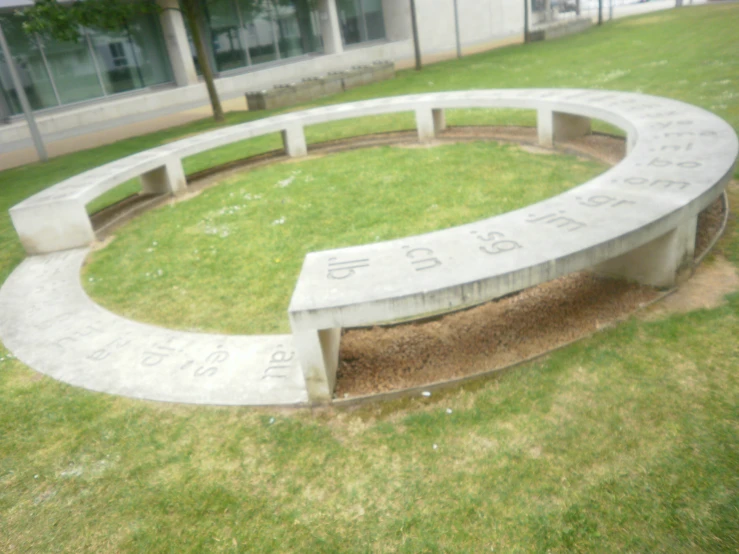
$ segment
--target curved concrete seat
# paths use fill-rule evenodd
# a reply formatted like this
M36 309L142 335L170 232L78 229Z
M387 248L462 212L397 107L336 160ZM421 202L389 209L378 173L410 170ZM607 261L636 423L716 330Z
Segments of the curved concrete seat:
M587 267L659 286L671 286L679 269L692 254L697 214L717 197L730 179L739 149L736 134L727 123L705 110L677 101L638 94L586 90L534 89L465 91L395 97L324 107L267 118L195 136L113 162L59 183L11 208L11 218L28 253L40 255L27 259L0 290L0 338L27 364L61 380L97 390L163 400L225 404L275 404L330 400L334 385L341 328L415 318L474 305ZM229 337L176 332L131 322L101 309L85 295L78 283L79 267L95 235L84 205L127 179L140 176L144 191L177 194L187 189L180 159L219 146L270 133L281 132L287 153L293 157L307 154L304 126L349 118L414 111L420 141L430 140L444 127L445 108L529 108L537 111L539 141L544 145L588 134L592 117L616 125L627 133L627 156L621 163L589 182L560 195L516 211L458 227L393 241L308 254L289 307L293 336Z
M148 400L215 405L299 405L308 401L303 376L295 356L291 335L269 335L237 336L188 332L167 329L132 321L104 309L88 297L80 282L80 269L89 251L88 247L29 257L14 271L0 289L0 336L5 346L27 365L62 382L92 390Z
M506 214L449 229L391 241L307 254L289 309L294 341L311 400L330 400L334 386L341 328L418 318L478 304L586 268L660 287L672 286L680 268L692 258L698 213L719 196L731 176L737 155L737 138L732 128L721 119L701 109L676 101L630 93L549 90L513 91L498 90L424 95L413 98L420 138L430 137L444 125L443 109L461 107L509 107L538 109L539 142L549 145L588 133L592 117L614 124L627 132L627 156L616 166L591 181L555 197ZM405 105L397 98L390 109Z

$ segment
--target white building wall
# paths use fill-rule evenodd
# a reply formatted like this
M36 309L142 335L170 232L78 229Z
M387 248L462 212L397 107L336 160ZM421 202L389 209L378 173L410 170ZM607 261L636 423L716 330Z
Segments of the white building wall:
M387 41L397 41L412 38L411 26L410 7L409 1L389 0L383 0L382 5L386 35Z
M39 113L36 120L46 140L50 142L182 111L207 104L208 98L204 83L187 84L193 77L192 61L186 44L168 45L170 56L179 52L183 58L180 64L173 63L179 87L147 92L143 91L49 113ZM342 53L308 57L301 60L265 68L257 66L246 72L217 79L216 84L222 99L236 98L250 91L271 88L274 84L286 83L379 60L393 60L399 68L413 66L414 58L409 0L382 0L386 40L348 46ZM521 41L523 37L523 8L520 0L458 0L463 52L469 53ZM416 0L421 50L424 64L456 56L456 33L454 19L453 0ZM0 153L7 153L32 145L25 121L19 120L7 125L0 125ZM172 38L183 33L178 22L177 33L170 33ZM176 0L159 0L165 5Z
M524 20L523 13L523 4L518 0L457 0L461 40L463 51L476 50L481 46L508 39L514 36L522 38ZM456 35L454 13L454 0L416 0L420 44L423 55L436 55L446 53L456 53Z

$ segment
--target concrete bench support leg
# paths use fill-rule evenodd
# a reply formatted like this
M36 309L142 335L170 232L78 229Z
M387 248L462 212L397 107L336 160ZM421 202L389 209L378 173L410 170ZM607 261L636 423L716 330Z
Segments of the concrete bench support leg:
M443 109L439 108L440 109L433 109L432 113L435 135L438 135L439 132L444 131L447 127L446 122L445 113Z
M690 266L693 258L696 237L697 217L693 217L674 230L644 245L621 256L612 259L599 265L595 268L597 272L610 276L620 277L648 285L664 288L670 288L676 284L681 270Z
M307 155L307 146L303 127L299 125L295 125L281 131L283 142L286 154L291 157L301 157Z
M551 147L558 141L565 141L580 137L589 134L591 130L591 125L590 118L557 112L547 109L539 109L537 112L537 121L538 137L539 143L543 146Z
M428 142L434 139L440 131L446 129L445 113L443 109L420 109L415 111L418 136L420 142Z
M309 399L313 403L330 402L333 396L337 370L341 328L332 328L324 330L315 330L293 331L293 342L304 376Z
M172 160L165 165L141 175L140 179L142 186L142 192L156 194L166 194L179 195L184 193L187 187L187 183L182 164L180 160Z
M30 208L10 211L12 222L26 251L30 255L44 254L69 249L87 246L97 239L84 204L77 201L59 201L52 204L37 206Z

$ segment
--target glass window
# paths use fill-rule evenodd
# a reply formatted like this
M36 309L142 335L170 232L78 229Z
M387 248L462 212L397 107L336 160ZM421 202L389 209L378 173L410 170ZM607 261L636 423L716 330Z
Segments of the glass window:
M347 45L358 43L367 39L362 37L364 29L362 22L360 5L358 0L337 0L337 8L344 44Z
M171 70L158 21L154 16L149 15L132 20L123 31L116 32L107 32L89 31L96 62L99 69L106 93L110 94L142 88L171 81Z
M283 2L276 5L277 18L279 37L279 48L281 57L286 58L318 51L321 47L320 32L317 17L317 7L314 0L294 0L290 2Z
M137 89L172 81L172 74L158 17L152 14L133 19L121 32L107 32L87 31L75 42L63 42L44 37L31 37L22 30L22 16L5 16L0 19L29 101L33 109L39 109L97 98L109 94ZM3 101L12 113L20 113L21 109L5 60L0 57L0 82Z
M96 62L101 74L105 92L109 94L127 91L145 86L142 77L139 73L139 66L136 62L136 56L142 54L136 51L136 46L124 32L103 34L95 31L89 31Z
M35 110L51 107L58 105L58 101L51 82L39 43L35 38L28 35L21 29L22 20L14 16L4 16L0 20L10 52L13 57L18 75L31 107ZM0 52L0 85L4 102L10 114L18 114L22 112L19 98L11 77L9 67L4 57Z
M384 16L382 10L382 0L362 0L365 21L367 32L367 40L376 40L385 38Z
M316 0L212 0L206 3L200 0L205 16L199 25L205 37L206 47L210 46L209 55L215 71L220 72L296 56L321 51L320 24ZM189 25L186 21L191 53L197 69L201 73Z
M98 75L86 38L82 36L77 42L63 42L47 37L41 39L43 47L53 80L63 104L87 100L105 95L101 80Z
M153 14L149 14L135 19L128 25L128 41L131 48L132 55L139 67L143 84L148 87L173 81L173 75L160 23L159 17Z
M344 44L349 45L372 40L385 39L385 31L381 0L337 0L337 8Z
M0 50L0 117L4 120L10 115L21 112L20 110L8 66L4 54Z
M241 24L242 19L232 0L215 0L211 3L204 0L200 0L201 12L205 16L198 21L198 26L208 54L212 69L215 73L249 65L249 52L244 46L248 41ZM197 73L202 75L202 69L200 65L188 18L183 18L189 42L190 50ZM260 0L250 0L251 4ZM207 48L210 42L211 47Z

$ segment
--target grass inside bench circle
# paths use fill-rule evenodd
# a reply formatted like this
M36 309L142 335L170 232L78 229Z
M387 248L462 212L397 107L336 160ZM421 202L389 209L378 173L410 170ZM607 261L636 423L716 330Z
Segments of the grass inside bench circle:
M605 165L571 156L530 153L516 145L487 142L442 145L431 148L393 146L365 149L275 164L230 176L193 199L148 212L122 228L108 247L93 253L83 271L83 280L89 294L104 307L136 320L179 329L242 334L289 333L286 310L304 258L307 252L398 238L463 224L525 206L580 184L605 170Z

